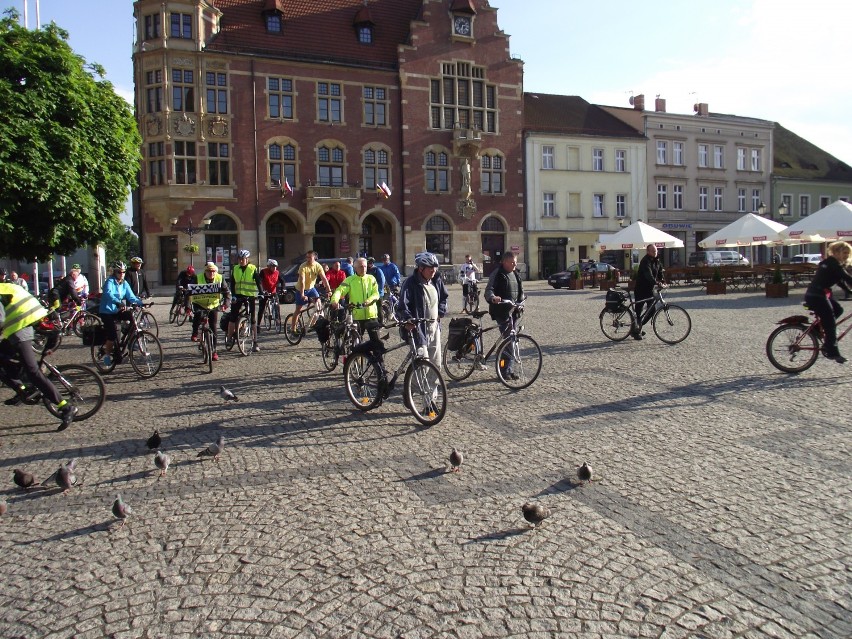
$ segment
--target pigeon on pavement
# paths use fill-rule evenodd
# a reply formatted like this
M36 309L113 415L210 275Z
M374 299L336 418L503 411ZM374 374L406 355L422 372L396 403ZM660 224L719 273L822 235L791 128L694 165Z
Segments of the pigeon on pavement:
M120 528L124 526L128 517L132 512L131 506L124 502L120 494L119 494L113 503L112 508L112 514L118 519L122 521Z
M60 466L56 473L56 484L61 488L63 488L63 494L67 493L78 482L74 472L76 465L76 459L72 459L68 464Z
M147 439L146 444L149 450L154 450L159 448L162 442L162 440L158 429L155 429L152 435Z
M35 482L34 476L30 473L15 468L13 475L14 482L19 488L28 489L34 486Z
M170 456L158 450L154 458L154 463L156 467L161 471L159 475L161 477L165 475L171 462Z
M592 482L593 472L592 468L587 462L583 462L581 466L577 468L577 476L580 481L587 482Z
M226 402L230 401L237 402L240 400L232 391L228 389L224 386L220 386L219 394L223 399Z
M460 467L463 463L464 459L463 453L459 451L454 447L451 452L449 458L450 463L452 467L452 472L460 472Z
M537 503L525 503L522 507L523 515L526 521L530 523L534 529L542 522L551 515L551 510L545 506Z
M216 443L211 444L205 449L198 453L197 457L213 457L214 461L218 461L224 447L225 439L223 435L219 435Z

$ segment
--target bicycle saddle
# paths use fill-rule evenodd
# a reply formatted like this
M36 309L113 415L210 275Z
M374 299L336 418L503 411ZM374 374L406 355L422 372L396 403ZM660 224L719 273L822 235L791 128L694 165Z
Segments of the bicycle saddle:
M476 319L480 319L490 312L486 310L482 311L476 311L469 314Z

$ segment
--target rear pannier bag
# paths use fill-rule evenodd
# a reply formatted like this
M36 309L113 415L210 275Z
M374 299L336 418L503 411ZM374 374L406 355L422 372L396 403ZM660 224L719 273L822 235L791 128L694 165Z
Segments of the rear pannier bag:
M472 326L473 320L469 318L454 318L450 320L448 333L447 348L450 351L456 351L460 349L465 345L468 328Z
M612 288L607 291L605 304L606 310L615 311L623 310L626 305L628 297L626 292L622 290Z

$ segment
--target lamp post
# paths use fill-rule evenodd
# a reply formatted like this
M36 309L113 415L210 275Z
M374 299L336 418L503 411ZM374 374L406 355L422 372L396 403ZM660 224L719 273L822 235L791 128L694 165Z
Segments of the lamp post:
M192 220L190 219L186 227L178 227L178 218L171 218L172 230L179 231L189 236L189 245L193 245L193 236L200 232L208 229L212 221L210 218L203 220L201 226L195 228L192 224ZM193 266L194 256L194 252L190 252L191 258L190 264Z
M784 218L787 214L789 209L787 204L785 200L782 200L781 204L779 205L778 212L779 217Z
M766 213L767 208L765 203L762 200L757 210L758 215L763 217Z

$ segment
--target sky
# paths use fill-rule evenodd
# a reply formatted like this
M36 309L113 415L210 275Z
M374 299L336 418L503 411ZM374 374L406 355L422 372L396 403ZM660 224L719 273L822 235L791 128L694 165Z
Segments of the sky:
M653 109L656 96L666 99L668 112L692 114L694 103L707 102L710 111L775 121L852 166L852 83L849 66L852 61L852 2L846 0L714 0L702 3L691 0L597 0L490 0L502 29L510 36L511 53L524 61L525 91L579 96L594 104L629 107L630 95L644 94L646 107ZM118 93L131 101L133 93L131 56L134 39L132 0L39 0L41 23L53 21L69 32L71 47L88 61L102 64ZM1 9L14 8L23 15L24 0L0 0ZM29 27L35 28L35 0L29 0Z

